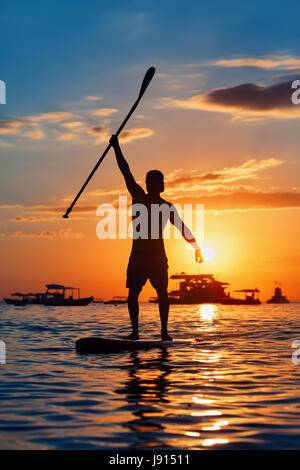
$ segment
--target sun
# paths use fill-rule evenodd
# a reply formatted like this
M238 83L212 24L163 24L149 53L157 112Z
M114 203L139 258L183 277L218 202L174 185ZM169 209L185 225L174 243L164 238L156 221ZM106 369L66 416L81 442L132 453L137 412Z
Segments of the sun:
M216 253L214 249L214 248L208 246L204 246L201 251L202 251L202 255L205 262L213 261L212 260L216 258Z

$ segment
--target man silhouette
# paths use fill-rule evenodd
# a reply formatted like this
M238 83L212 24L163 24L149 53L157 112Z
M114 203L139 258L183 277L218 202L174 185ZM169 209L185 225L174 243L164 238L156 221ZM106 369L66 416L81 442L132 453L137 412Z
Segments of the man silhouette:
M148 278L157 292L158 298L161 323L161 332L162 340L172 340L168 333L167 327L169 310L168 288L168 262L164 247L163 236L164 227L167 221L162 219L162 213L159 214L159 220L157 224L151 215L157 207L162 208L167 206L168 212L168 220L180 230L182 236L195 248L195 258L197 262L203 262L200 249L193 235L180 218L176 209L172 204L162 199L160 195L164 190L164 178L162 173L157 170L149 171L146 176L147 194L136 182L131 172L128 164L121 150L117 136L113 135L110 139L110 143L114 149L119 168L124 177L127 188L132 197L132 207L141 205L147 209L147 217L145 221L147 236L138 236L134 232L132 248L127 270L127 278L126 287L129 288L128 305L132 328L132 332L126 339L139 340L138 323L139 310L138 297ZM133 227L137 216L133 214ZM141 229L138 234L142 233Z

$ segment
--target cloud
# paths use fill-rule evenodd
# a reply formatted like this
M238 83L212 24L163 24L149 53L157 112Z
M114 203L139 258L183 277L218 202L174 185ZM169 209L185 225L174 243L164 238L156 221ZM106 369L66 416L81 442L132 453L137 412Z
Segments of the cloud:
M99 136L97 135L106 134L107 136L108 132L107 129L106 129L101 126L96 125L89 128L88 131L89 134Z
M99 96L91 95L87 95L86 97L85 95L85 100L90 101L95 101L102 100L103 98Z
M23 205L17 204L1 204L0 207L0 209L19 209L24 207Z
M101 143L104 142L108 142L110 135L110 134L109 130L101 126L97 125L90 127L87 132L91 135L97 137L95 140L95 144Z
M78 135L73 133L62 133L58 138L57 140L62 141L70 141L75 139L78 138Z
M240 165L233 167L226 167L220 170L216 170L205 173L199 173L195 172L186 174L183 174L177 171L177 172L166 178L166 183L168 191L174 188L176 192L181 191L186 191L190 192L202 189L207 190L211 184L215 190L216 185L227 185L239 181L247 179L252 179L253 180L259 178L258 173L264 170L278 166L282 164L282 160L275 158L269 158L261 160L250 159Z
M291 86L292 82L288 81L268 86L264 86L259 84L249 83L231 87L214 89L204 94L196 95L185 100L181 100L169 98L164 98L161 107L177 107L187 109L194 109L221 112L230 113L236 115L268 116L282 118L300 118L300 106L293 105L291 98L293 91Z
M44 131L38 127L38 123L59 123L67 119L71 119L73 114L66 112L52 112L50 113L45 113L38 115L26 116L21 118L10 120L0 120L0 134L7 135L17 135L21 134L27 138L35 140L42 140L45 136Z
M33 223L37 222L50 221L57 220L57 217L51 216L53 217L37 216L25 216L27 217L21 216L17 216L9 220L12 222L23 223Z
M28 127L27 123L21 120L0 120L0 134L15 134L19 133L21 127Z
M44 138L45 136L43 131L38 129L33 129L35 130L28 131L24 133L24 136L31 139L36 140L40 140Z
M57 206L45 205L37 205L35 206L28 206L27 209L27 213L32 213L30 214L37 213L41 213L58 214L62 215L64 214L66 210L66 205L62 206L58 205ZM72 213L77 213L96 212L96 208L93 204L93 206L78 206L73 208Z
M300 192L297 188L289 191L281 191L276 188L271 188L267 191L263 189L257 189L252 185L262 178L262 173L275 168L283 164L282 160L273 157L260 160L254 159L249 159L236 166L232 166L206 172L192 171L188 173L181 169L177 169L165 177L166 185L165 197L173 202L184 203L194 203L205 204L206 209L219 210L230 210L250 208L271 208L300 207ZM66 208L73 196L61 198L53 204L25 206L19 205L0 205L0 209L22 209L22 215L17 215L9 221L22 223L31 222L39 222L56 219L65 213ZM115 203L120 195L128 194L124 187L116 188L100 189L87 192L86 197L90 204L83 206L79 205L74 207L73 212L74 216L96 215L96 211L98 202L93 203L96 197L100 201L106 198L106 202ZM34 236L29 234L31 238Z
M42 231L30 233L25 233L22 231L17 231L10 234L6 234L6 236L14 238L29 239L35 239L40 238L45 239L62 238L75 239L79 239L84 237L84 234L80 232L74 232L70 229L61 229L63 230L55 231Z
M103 142L107 142L111 134L109 127L111 123L111 116L120 111L115 108L102 108L86 111L82 111L82 106L78 112L74 112L57 111L25 116L12 119L0 120L0 134L15 137L24 137L37 141L49 137L54 140L70 142L79 137L86 139L88 134L95 137L94 141L95 145ZM137 127L124 131L120 136L120 140L124 143L147 137L154 133L151 129ZM89 101L95 101L102 98L90 95L85 98ZM99 117L104 118L101 126L98 125ZM2 147L11 145L3 141L0 145Z
M67 122L62 124L62 126L69 129L73 129L75 130L84 126L85 124L81 121L70 121L72 122Z
M229 194L203 195L198 198L196 202L204 205L204 210L223 211L248 210L264 209L266 210L277 209L300 208L300 192L267 192L251 191L234 191ZM195 203L196 198L191 198L179 197L176 200L177 203Z
M127 130L122 131L119 137L120 143L128 143L137 139L141 139L146 138L154 134L153 130L146 128L135 127ZM109 130L100 126L96 125L89 128L88 133L97 137L98 137L96 143L106 141L108 141L111 134Z
M37 122L44 121L56 123L59 122L69 119L72 119L72 114L68 112L51 112L47 113L43 113L38 115L27 116L25 119L29 122Z
M252 67L264 69L269 70L295 70L300 69L300 58L292 56L269 55L269 56L260 57L256 58L252 57L245 58L225 59L212 62L209 65L224 67Z
M120 135L120 142L125 143L127 143L137 139L141 139L146 138L154 134L153 130L148 128L143 128L135 127L137 128L132 128L128 130L123 131Z
M185 173L181 170L175 171L166 177L166 199L170 198L171 201L182 204L193 203L204 204L206 210L243 210L287 208L300 208L300 191L296 189L292 191L268 190L257 190L252 185L245 186L241 186L240 181L250 180L250 182L258 180L261 172L274 168L282 164L282 160L274 158L259 160L251 159L235 167L226 167L222 169L204 173L193 172Z
M100 108L102 109L94 110L91 113L91 114L97 116L101 116L105 117L110 116L115 113L119 111L118 109L112 108Z

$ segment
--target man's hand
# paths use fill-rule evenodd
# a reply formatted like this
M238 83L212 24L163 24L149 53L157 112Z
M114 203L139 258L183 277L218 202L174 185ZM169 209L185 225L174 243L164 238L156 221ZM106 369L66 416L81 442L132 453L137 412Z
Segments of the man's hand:
M203 263L204 261L202 254L200 249L196 249L195 252L195 261L199 263Z
M109 142L113 148L119 147L119 143L118 136L116 135L112 135L109 141Z

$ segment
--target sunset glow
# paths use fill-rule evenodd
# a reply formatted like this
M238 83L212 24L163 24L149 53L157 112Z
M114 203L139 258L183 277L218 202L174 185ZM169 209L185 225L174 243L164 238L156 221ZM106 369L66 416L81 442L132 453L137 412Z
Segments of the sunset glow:
M169 25L160 15L154 42L146 36L153 26L148 16L139 17L144 26L138 28L134 13L119 16L119 7L115 6L121 31L125 24L133 36L124 40L123 48L104 51L101 60L92 48L78 48L67 42L63 56L43 69L37 60L45 61L45 51L61 48L62 29L54 39L46 37L44 46L38 49L35 62L26 69L26 81L35 92L34 103L29 91L20 93L19 99L7 99L0 122L0 143L2 158L2 200L0 212L1 257L4 267L0 287L0 298L14 291L42 291L47 281L81 286L83 295L107 298L116 295L126 295L125 275L130 249L130 240L98 240L96 234L98 204L114 204L120 195L129 195L111 150L85 190L69 218L61 218L108 142L109 137L117 129L135 98L146 70L151 65L156 66L156 73L138 109L120 136L121 145L135 179L145 188L145 174L151 167L161 170L165 177L165 200L180 204L204 204L204 235L208 245L203 248L204 264L198 268L195 264L193 252L187 252L184 241L166 241L170 272L205 272L217 274L234 289L255 286L260 288L262 301L271 296L275 279L280 279L290 300L299 300L298 275L300 255L298 239L300 198L299 179L299 107L283 99L291 87L287 77L282 81L277 78L280 74L296 72L300 59L296 52L283 47L278 37L274 37L274 49L264 48L256 56L247 37L243 52L233 50L237 40L215 51L212 42L208 48L196 44L202 37L197 26L194 40L181 50L161 51L161 43L168 43ZM88 16L79 26L77 41L84 44L110 43L119 35L114 28L114 15L110 10L105 12L108 27L94 29ZM23 90L24 69L8 74L10 90ZM146 41L143 59L135 52L134 34ZM16 42L18 64L28 64L27 53ZM148 282L141 295L145 301L155 293ZM36 34L27 27L28 41L36 41ZM52 74L61 77L56 83ZM134 54L127 58L128 49ZM160 58L152 64L153 57Z

